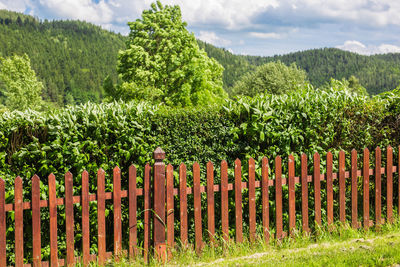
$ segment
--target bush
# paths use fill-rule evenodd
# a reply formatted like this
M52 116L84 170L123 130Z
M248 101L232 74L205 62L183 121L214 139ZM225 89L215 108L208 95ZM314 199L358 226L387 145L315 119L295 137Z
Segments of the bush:
M120 166L122 173L122 187L127 189L127 181L126 177L128 166L133 163L138 167L138 187L142 187L143 168L146 162L152 163L152 153L157 146L161 146L166 152L166 162L174 165L175 171L181 162L187 163L188 175L188 183L191 184L191 164L196 161L200 163L203 172L207 161L214 162L216 169L215 183L219 183L219 164L222 159L226 159L232 172L233 161L237 158L243 159L243 180L247 179L246 171L248 158L254 157L259 164L262 155L269 157L272 166L274 156L281 155L284 161L288 154L294 153L298 169L300 152L310 155L315 152L321 153L322 165L327 151L331 151L336 155L340 149L346 150L368 148L372 151L376 146L397 145L399 134L399 116L398 105L400 98L397 92L371 98L349 92L332 89L320 90L307 86L290 94L274 95L262 95L252 98L243 97L235 101L228 100L224 106L176 109L160 105L154 106L141 102L116 102L105 104L86 104L42 113L30 110L23 112L16 111L3 113L0 123L0 175L6 182L7 193L6 198L7 203L13 202L13 192L14 178L18 175L23 176L25 199L30 200L30 179L35 172L41 177L41 192L47 192L47 176L53 172L57 178L57 191L63 196L64 173L69 170L73 173L75 195L80 193L80 174L85 168L90 173L90 192L96 192L96 179L95 174L98 168L103 168L106 172L106 191L112 191L111 169L116 165ZM96 229L94 225L91 230L93 254L96 249ZM59 218L59 234L63 236L65 227L63 219ZM7 225L13 225L12 213L7 214ZM13 240L13 231L10 227L7 234L7 240ZM43 244L49 244L47 233L42 233ZM48 214L42 212L43 226L48 220ZM44 259L48 257L48 247L43 247ZM108 227L112 225L112 216L108 216ZM58 247L63 248L65 245L61 239ZM24 223L28 226L30 222L27 218ZM143 226L139 223L138 227L140 232ZM12 242L7 249L11 252ZM123 209L127 209L127 205L123 203ZM26 256L30 257L28 248ZM77 223L80 212L77 212ZM77 243L80 237L76 236Z

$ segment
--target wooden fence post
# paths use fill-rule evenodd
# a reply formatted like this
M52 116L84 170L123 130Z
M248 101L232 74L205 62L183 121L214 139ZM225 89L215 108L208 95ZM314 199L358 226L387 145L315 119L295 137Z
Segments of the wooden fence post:
M166 261L166 249L165 226L165 166L163 162L165 158L165 153L159 146L153 154L155 160L154 169L154 173L153 200L154 218L153 231L154 249L155 257L164 262Z

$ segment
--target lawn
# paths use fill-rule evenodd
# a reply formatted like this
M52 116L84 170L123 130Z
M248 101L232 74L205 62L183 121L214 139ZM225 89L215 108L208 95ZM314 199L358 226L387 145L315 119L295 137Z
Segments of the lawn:
M287 238L281 241L272 240L267 245L260 239L253 245L246 241L242 244L226 243L221 242L215 247L207 245L199 256L191 248L174 251L172 259L164 264L151 259L149 266L280 266L397 266L400 262L400 221L396 219L395 223L382 226L378 229L372 228L366 231L362 229L354 230L347 226L336 225L333 230L321 229L309 235L298 233L292 238ZM145 265L142 260L131 262L124 259L119 262L109 262L115 266L141 266Z

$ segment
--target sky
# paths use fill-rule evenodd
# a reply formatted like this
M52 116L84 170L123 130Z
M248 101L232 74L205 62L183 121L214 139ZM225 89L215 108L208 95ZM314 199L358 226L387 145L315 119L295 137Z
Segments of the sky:
M163 0L162 4L177 5L181 7L183 19L188 23L188 30L194 33L197 38L219 47L223 47L236 54L269 56L317 48L334 47L366 55L393 52L400 52L400 0L274 0ZM6 0L0 0L0 9L6 9L36 16L42 19L79 19L99 25L106 29L125 34L129 32L128 21L133 21L141 17L142 10L150 8L150 4L156 0Z

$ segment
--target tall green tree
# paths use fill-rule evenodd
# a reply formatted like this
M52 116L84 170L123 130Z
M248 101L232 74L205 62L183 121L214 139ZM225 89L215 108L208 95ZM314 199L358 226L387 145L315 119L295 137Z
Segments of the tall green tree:
M295 63L288 66L278 60L277 62L270 62L259 67L254 71L243 76L235 85L232 90L232 95L244 95L253 97L254 96L263 93L279 94L284 93L302 86L307 81L307 75L305 71L297 67Z
M179 6L164 6L158 1L151 5L151 9L143 11L142 18L127 24L131 27L126 50L120 51L117 71L122 82L117 90L120 98L150 99L170 105L179 106L206 105L212 103L220 102L226 95L222 87L222 79L223 67L214 59L209 58L204 50L200 49L193 34L186 29L187 23L183 22Z
M28 56L25 54L22 56L15 55L7 58L0 58L0 89L5 98L5 106L11 110L25 110L29 108L34 109L40 109L42 106L42 99L41 95L43 88L43 84L37 79L35 71L31 69L30 60Z

